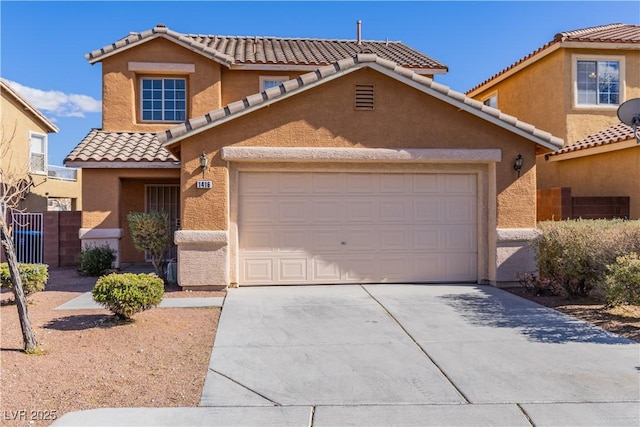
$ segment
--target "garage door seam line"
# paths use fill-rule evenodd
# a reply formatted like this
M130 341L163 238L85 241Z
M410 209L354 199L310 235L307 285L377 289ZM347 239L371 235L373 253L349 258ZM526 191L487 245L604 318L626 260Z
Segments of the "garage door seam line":
M411 340L420 350L434 365L447 381L456 391L464 400L465 402L471 404L472 402L468 398L462 391L444 371L440 366L419 343L415 339L409 332L387 308L367 290L363 284L358 285L383 309L386 313L400 328Z

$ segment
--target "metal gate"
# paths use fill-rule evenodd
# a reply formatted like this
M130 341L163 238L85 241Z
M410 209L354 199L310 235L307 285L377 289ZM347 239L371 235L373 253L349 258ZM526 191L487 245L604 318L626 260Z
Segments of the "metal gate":
M161 212L165 212L168 214L170 223L170 247L168 259L173 259L177 258L177 248L173 242L175 231L180 228L179 207L179 185L158 185L148 184L146 187L146 196L145 198L146 212L156 211ZM146 261L150 262L150 257L146 254Z
M43 213L14 213L12 215L12 235L18 263L43 263Z

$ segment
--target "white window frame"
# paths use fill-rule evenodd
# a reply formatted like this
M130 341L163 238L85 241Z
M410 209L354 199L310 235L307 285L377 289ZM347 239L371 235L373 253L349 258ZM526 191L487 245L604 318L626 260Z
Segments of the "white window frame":
M482 98L481 97L481 102L485 105L498 109L498 95L497 91L493 92ZM495 105L491 105L491 100L494 100Z
M290 80L289 76L276 75L272 76L266 75L262 75L260 76L259 77L259 82L260 92L264 91L265 89L265 83L268 82L279 82L281 83Z
M43 175L47 175L48 171L48 139L47 134L29 131L29 172L32 174ZM43 170L38 170L34 169L32 158L33 154L41 154L43 157ZM42 138L43 152L41 153L34 153L32 147L32 140L35 138Z
M147 123L182 123L188 120L188 85L187 78L183 76L140 76L139 81L140 122ZM173 120L165 120L164 117L165 112L164 101L164 80L183 80L185 84L185 96L184 100L185 104L184 112L185 116L184 120L179 119ZM144 119L144 102L143 91L144 93L143 82L146 80L163 80L163 87L162 91L163 95L161 102L162 102L162 112L163 118L159 120L153 119Z
M594 55L574 54L572 57L572 77L573 99L573 105L575 109L592 109L615 110L626 100L625 93L626 82L625 71L625 56L613 55ZM603 61L609 61L618 62L619 66L619 104L582 104L578 103L578 83L577 78L579 61L592 61L596 62Z

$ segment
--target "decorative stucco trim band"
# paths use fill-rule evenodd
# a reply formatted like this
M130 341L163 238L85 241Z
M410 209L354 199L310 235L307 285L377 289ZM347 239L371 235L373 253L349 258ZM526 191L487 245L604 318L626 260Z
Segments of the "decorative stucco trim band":
M498 243L517 242L525 242L530 241L534 239L540 235L540 230L533 228L497 228L496 231L497 235L496 239Z
M175 232L174 237L174 244L181 246L193 245L216 246L227 246L229 242L229 231L195 230L180 230Z
M370 163L374 162L387 163L488 163L501 161L502 156L501 150L497 149L381 149L359 148L332 148L322 147L318 148L300 147L223 147L221 153L222 159L227 161L244 162L341 162L348 163L363 162Z
M119 239L123 237L123 229L119 228L79 228L79 238L83 240L88 239Z

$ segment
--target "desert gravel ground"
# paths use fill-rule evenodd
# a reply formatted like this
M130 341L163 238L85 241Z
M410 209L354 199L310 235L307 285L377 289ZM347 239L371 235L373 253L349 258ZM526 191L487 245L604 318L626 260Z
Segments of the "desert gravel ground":
M220 308L156 308L137 314L133 323L115 322L112 313L106 310L53 310L58 306L92 289L96 278L79 276L73 268L51 269L47 290L31 295L28 311L40 347L46 352L42 355L27 355L22 352L22 338L16 306L6 302L13 299L13 294L4 290L0 296L0 414L2 426L47 426L67 412L102 407L129 407L133 406L156 407L198 406L220 313ZM176 287L166 289L165 298L223 296L225 292L185 292Z

